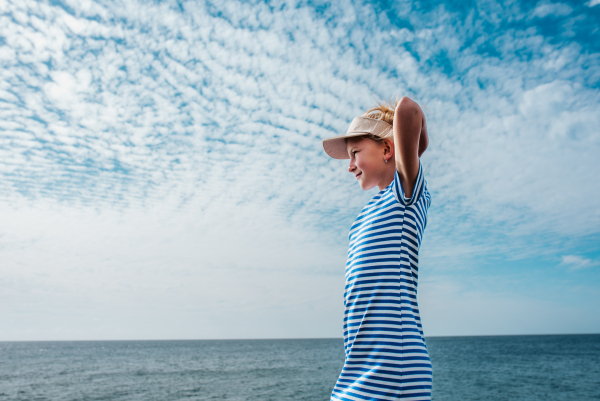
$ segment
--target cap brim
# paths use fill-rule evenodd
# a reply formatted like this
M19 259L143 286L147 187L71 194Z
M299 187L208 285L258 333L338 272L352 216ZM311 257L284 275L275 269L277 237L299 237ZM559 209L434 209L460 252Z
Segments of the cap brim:
M345 134L340 136L329 138L323 140L323 147L326 153L331 157L335 159L350 159L347 148L346 139L349 138L363 136L366 134L364 133L353 133L349 134Z

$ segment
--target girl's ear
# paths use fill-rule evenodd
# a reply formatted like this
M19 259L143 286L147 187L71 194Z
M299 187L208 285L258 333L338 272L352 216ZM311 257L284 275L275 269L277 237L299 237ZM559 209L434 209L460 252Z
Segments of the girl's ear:
M394 144L391 139L387 138L386 138L382 141L384 148L384 155L391 154L393 158L394 154Z

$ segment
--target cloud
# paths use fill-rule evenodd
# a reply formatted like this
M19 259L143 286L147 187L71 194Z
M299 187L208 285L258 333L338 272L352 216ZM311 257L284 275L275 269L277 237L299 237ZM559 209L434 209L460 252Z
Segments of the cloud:
M536 7L531 13L532 17L543 18L550 16L566 16L570 14L573 10L569 5L562 3L539 2Z
M570 266L571 270L576 270L589 267L596 266L600 263L599 261L593 259L589 259L585 258L575 255L566 255L562 257L562 265Z
M55 188L47 196L68 197L93 202L132 204L138 199L154 203L195 180L204 197L220 195L206 192L209 178L235 185L241 198L255 197L256 188L266 188L259 178L271 170L269 179L276 184L292 176L305 199L298 209L298 190L290 189L268 199L289 204L288 214L321 213L334 209L336 195L319 188L310 188L310 181L292 170L290 160L304 159L304 171L317 171L326 165L345 171L339 162L324 160L318 140L343 130L348 121L376 99L390 97L389 87L398 93L413 93L430 111L430 129L434 146L424 159L432 164L430 184L444 205L455 205L460 219L443 221L459 228L467 215L485 225L514 224L521 231L548 227L562 233L566 226L586 235L598 225L577 210L548 225L551 209L563 208L569 197L562 198L539 172L554 166L592 157L592 150L579 150L576 145L585 139L597 147L598 91L568 77L590 75L578 67L592 59L570 48L544 44L546 50L532 61L515 59L513 52L537 48L544 37L507 32L487 38L502 52L503 62L482 55L478 43L461 50L462 34L458 26L440 24L409 32L404 27L390 37L367 28L380 17L372 14L360 22L349 17L341 20L357 37L343 35L349 30L331 26L308 7L291 10L290 6L274 12L263 5L226 7L217 12L210 3L186 4L186 13L167 4L134 12L135 5L119 8L71 4L73 15L59 7L25 2L13 7L21 23L10 22L5 29L8 49L19 53L7 71L29 77L26 86L7 76L12 95L22 100L8 103L7 120L26 130L30 143L16 141L8 160L24 155L30 167L9 178L12 188L34 196L46 188ZM434 67L442 52L459 80ZM561 154L554 149L535 149L540 140L547 140L566 151ZM598 166L592 165L590 172L568 182L579 188ZM375 56L378 46L398 46L398 52ZM333 187L340 176L331 170L322 183ZM75 194L68 183L71 176L82 181ZM457 198L475 188L482 189L463 202ZM517 175L522 182L516 198L513 178ZM443 21L446 13L438 8L431 15ZM233 163L227 168L215 165L213 159ZM552 81L538 78L550 71L556 75ZM24 134L13 130L6 133L16 138ZM592 188L581 198L594 199ZM355 208L367 198L358 196ZM262 154L262 164L252 161ZM410 52L402 46L413 42ZM195 195L184 191L182 199Z
M600 0L590 0L586 5L589 7L593 7L599 4L600 4Z

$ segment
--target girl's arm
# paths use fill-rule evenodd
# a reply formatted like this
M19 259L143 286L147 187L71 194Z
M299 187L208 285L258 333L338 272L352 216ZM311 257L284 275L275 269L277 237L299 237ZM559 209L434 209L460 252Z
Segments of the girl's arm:
M419 158L424 152L428 145L428 138L425 117L419 105L407 97L403 97L396 107L395 112L393 126L394 144L396 168L399 174L401 184L406 196L412 196L414 186L419 170Z

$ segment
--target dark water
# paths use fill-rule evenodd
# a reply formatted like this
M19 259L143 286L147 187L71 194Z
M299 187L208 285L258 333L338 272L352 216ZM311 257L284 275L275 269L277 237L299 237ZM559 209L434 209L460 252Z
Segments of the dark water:
M313 339L305 340L162 341L66 342L0 342L0 400L158 400L162 401L185 400L327 400L343 363L343 347L341 339ZM486 400L490 401L511 400L600 400L600 335L561 336L448 337L426 339L434 367L434 401Z

